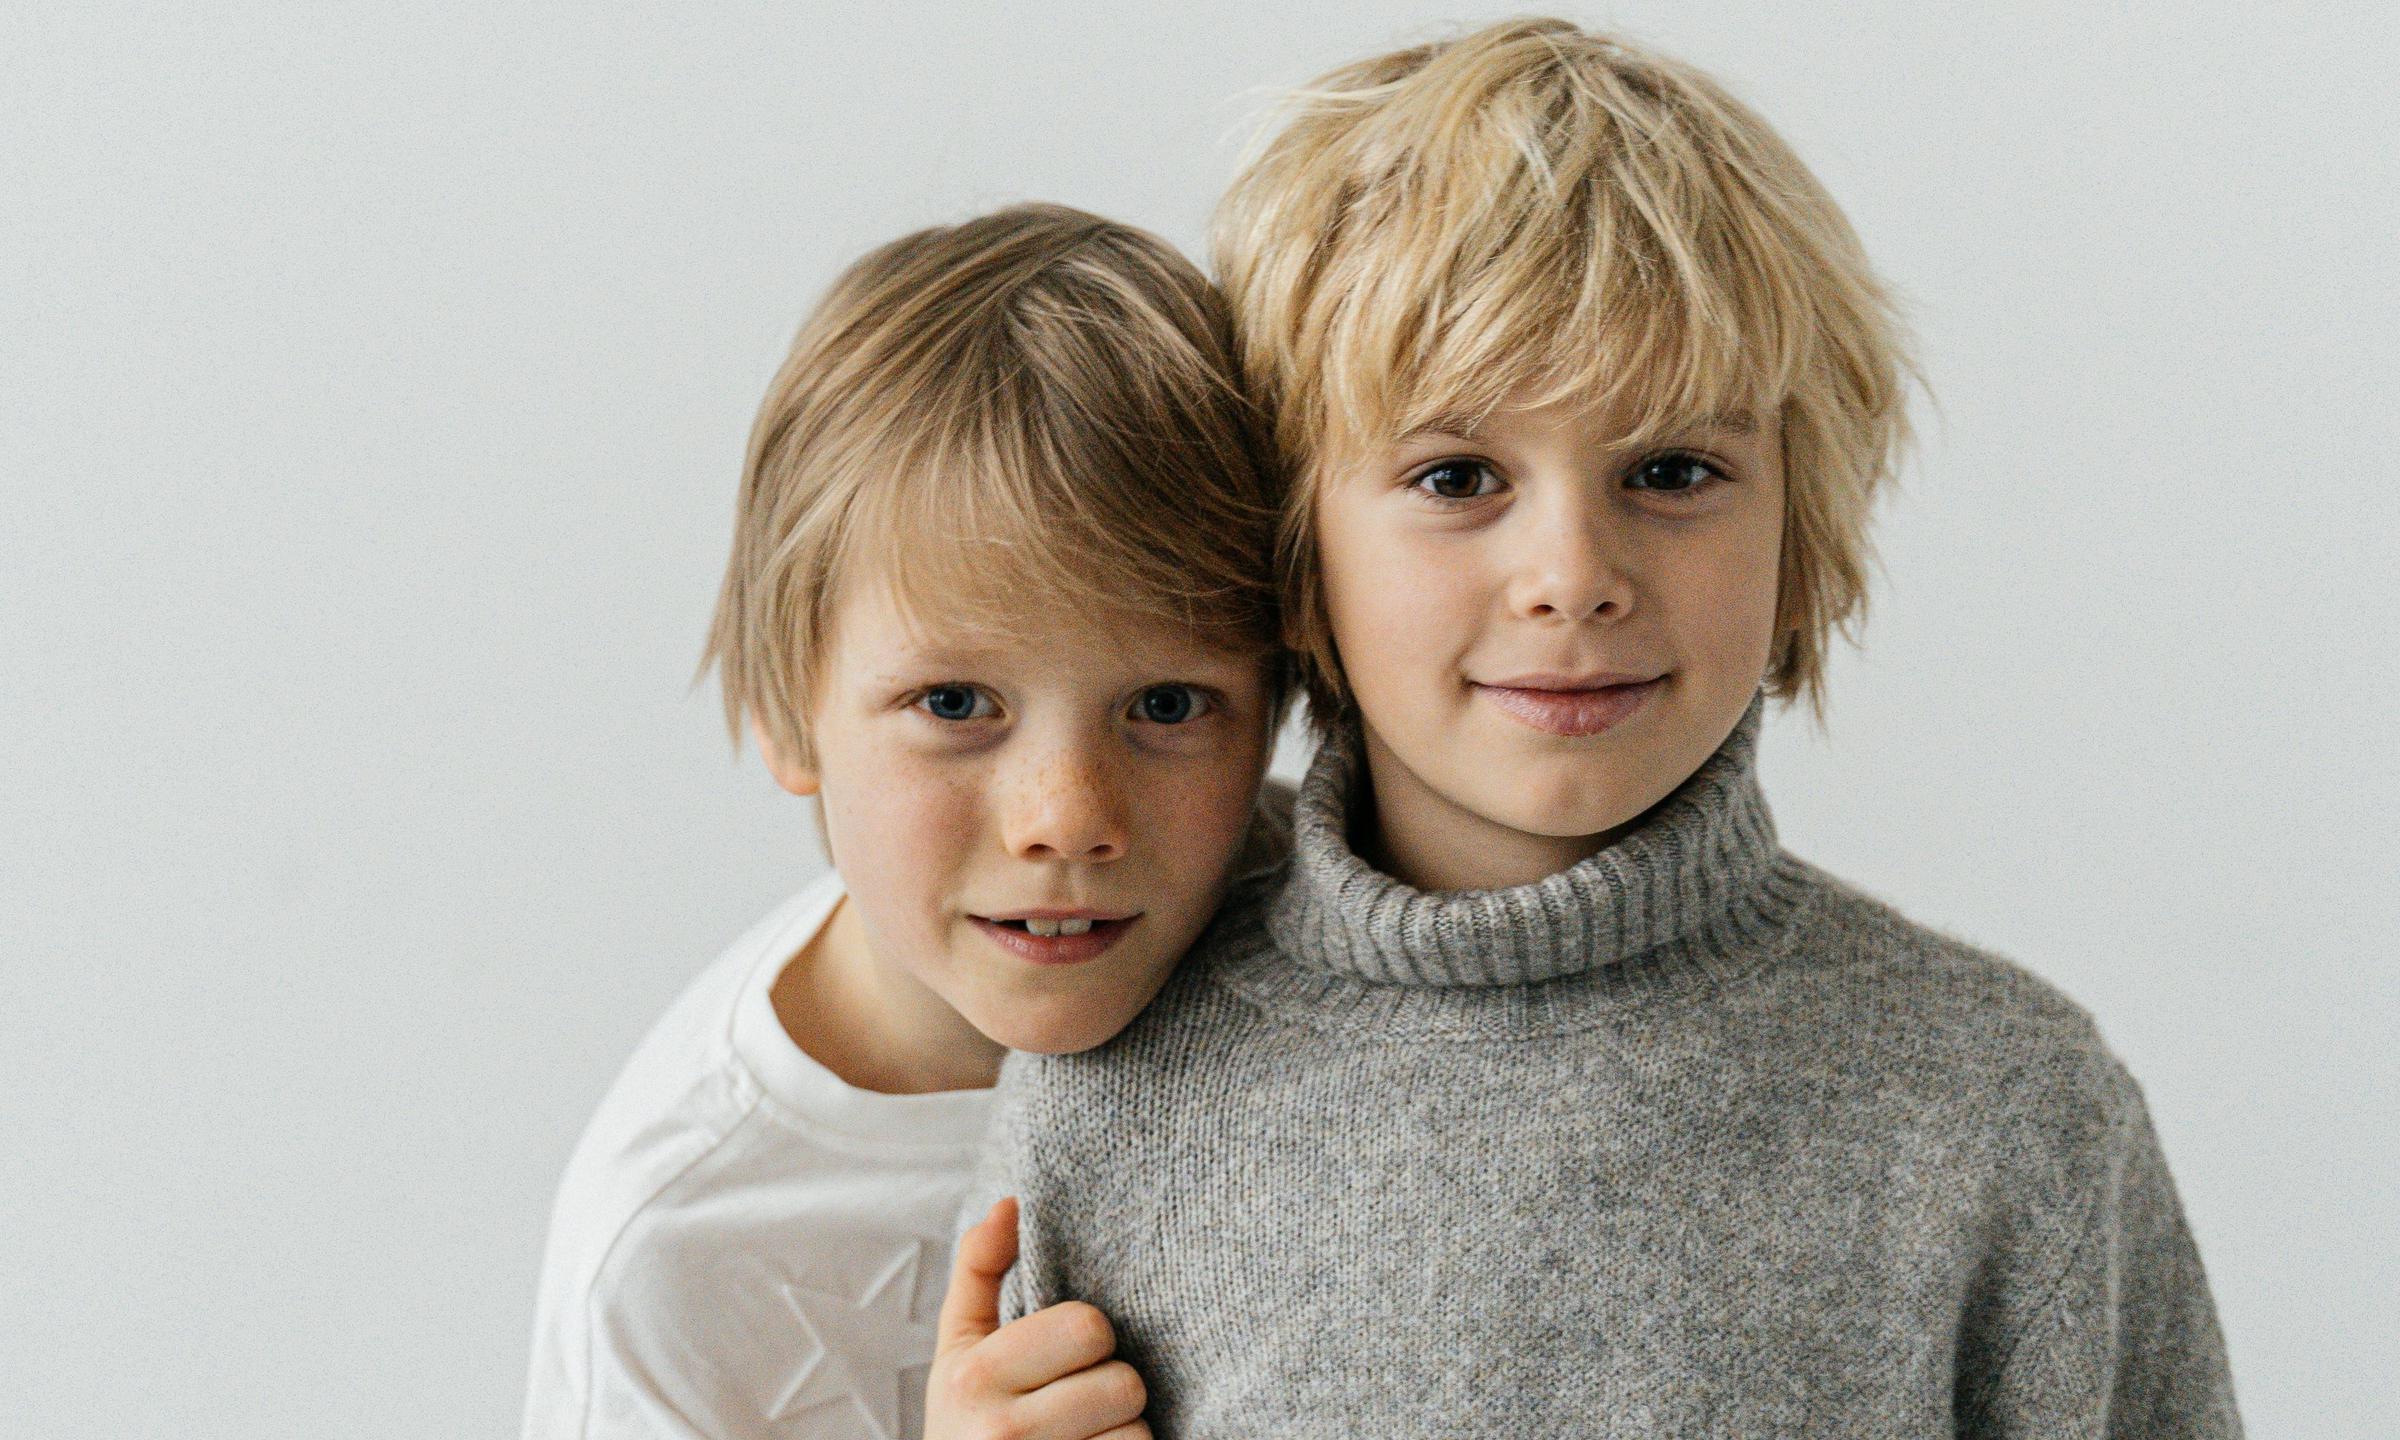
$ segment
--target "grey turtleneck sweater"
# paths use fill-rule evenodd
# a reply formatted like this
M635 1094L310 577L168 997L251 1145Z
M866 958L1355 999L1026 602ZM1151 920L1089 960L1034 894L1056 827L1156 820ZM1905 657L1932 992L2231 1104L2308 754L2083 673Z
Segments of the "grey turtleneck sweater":
M1099 1305L1151 1387L1150 1423L1166 1436L2228 1436L2240 1433L2224 1349L2204 1274L2139 1089L2078 1005L2015 964L1923 927L1781 849L1754 771L1757 700L1718 752L1619 843L1568 870L1513 890L1420 893L1367 866L1346 838L1356 747L1325 745L1297 795L1290 862L1243 882L1155 1003L1115 1041L1081 1056L1013 1056L1004 1068L984 1197L1022 1196L1021 1256L1004 1289L1008 1317L1071 1297Z

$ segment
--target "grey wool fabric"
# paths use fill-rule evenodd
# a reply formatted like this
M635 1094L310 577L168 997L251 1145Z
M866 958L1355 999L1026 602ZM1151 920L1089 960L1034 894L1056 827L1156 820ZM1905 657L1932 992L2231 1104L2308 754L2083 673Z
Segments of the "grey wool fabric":
M1003 1290L1008 1318L1072 1297L1101 1307L1152 1390L1148 1419L1163 1436L2233 1436L2242 1433L2212 1298L2140 1091L2080 1007L2017 965L1926 928L1781 849L1755 773L1757 699L1716 754L1618 844L1556 876L1506 891L1420 893L1365 865L1345 836L1359 766L1354 745L1325 745L1298 793L1288 862L1245 879L1155 1003L1119 1038L1086 1054L1008 1060L982 1194L1022 1196L1021 1255Z

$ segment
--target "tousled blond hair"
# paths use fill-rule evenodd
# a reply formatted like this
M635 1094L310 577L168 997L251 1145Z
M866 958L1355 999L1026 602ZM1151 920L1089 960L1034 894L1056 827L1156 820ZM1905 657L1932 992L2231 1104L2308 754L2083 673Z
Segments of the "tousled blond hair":
M1214 649L1261 655L1279 709L1282 690L1272 552L1276 515L1261 429L1233 374L1229 320L1220 294L1163 239L1065 206L1018 205L967 222L909 234L862 257L839 277L804 324L758 410L744 467L730 558L699 671L720 670L726 719L738 742L746 719L776 753L813 765L808 722L841 587L853 577L884 584L911 619L1008 635L1043 615L1172 620Z
M1867 602L1870 509L1908 441L1905 381L1916 373L1890 294L1870 269L1851 226L1816 178L1765 122L1704 73L1626 42L1555 19L1523 19L1349 64L1296 93L1221 202L1214 227L1215 267L1235 310L1244 381L1272 416L1273 445L1289 481L1277 545L1286 627L1319 726L1339 724L1350 703L1321 595L1314 522L1317 487L1347 457L1451 417L1485 418L1504 398L1628 407L1631 444L1733 412L1780 418L1786 479L1785 526L1769 694L1806 699L1821 722L1829 636L1856 637Z

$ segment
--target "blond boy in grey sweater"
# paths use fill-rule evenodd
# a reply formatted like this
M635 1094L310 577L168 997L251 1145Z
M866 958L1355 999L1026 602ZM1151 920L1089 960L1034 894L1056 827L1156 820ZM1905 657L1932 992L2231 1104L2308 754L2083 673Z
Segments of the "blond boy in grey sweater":
M1000 1319L1070 1299L1095 1305L1147 1385L1157 1435L2228 1436L2241 1432L2213 1302L2141 1093L2082 1008L2018 965L1926 928L1781 848L1754 766L1763 705L1821 700L1827 644L1864 606L1867 516L1903 436L1904 353L1888 302L1839 209L1770 128L1698 71L1560 21L1523 21L1354 64L1321 79L1232 188L1217 228L1219 275L1236 307L1247 383L1271 412L1286 473L1284 598L1323 744L1298 798L1290 863L1240 887L1155 1002L1115 1041L1081 1055L1014 1057L1003 1069L990 1194L1021 1197L1021 1251L999 1294ZM965 1237L961 1271L1005 1249L1004 1210Z

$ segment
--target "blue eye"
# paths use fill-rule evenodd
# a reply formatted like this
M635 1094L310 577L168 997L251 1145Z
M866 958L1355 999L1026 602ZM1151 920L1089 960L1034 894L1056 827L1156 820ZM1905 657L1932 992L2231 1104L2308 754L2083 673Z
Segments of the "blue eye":
M979 710L978 706L986 699L974 687L956 684L933 686L918 698L918 705L935 718L947 721L961 721L983 717L991 712L989 707Z
M1193 686L1178 684L1151 686L1143 691L1135 706L1136 714L1143 720L1162 725L1181 725L1208 712L1210 707L1206 696Z
M1479 461L1458 459L1442 461L1418 473L1411 481L1411 487L1436 500L1462 500L1476 498L1496 492L1499 486L1488 465Z
M1631 479L1652 481L1635 487L1663 494L1686 494L1703 488L1711 481L1726 478L1715 465L1699 456L1677 452L1652 457L1641 462L1633 472Z

